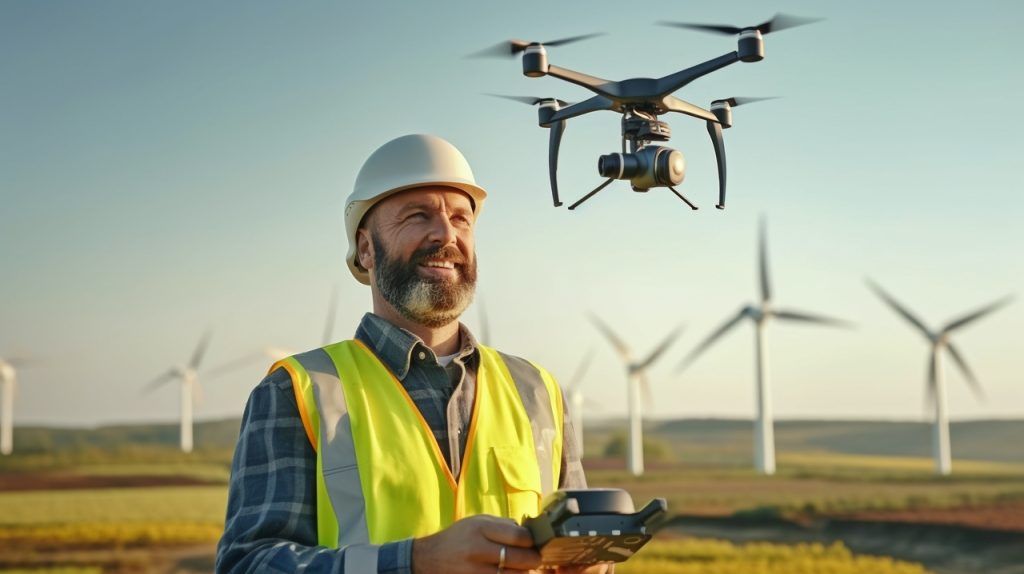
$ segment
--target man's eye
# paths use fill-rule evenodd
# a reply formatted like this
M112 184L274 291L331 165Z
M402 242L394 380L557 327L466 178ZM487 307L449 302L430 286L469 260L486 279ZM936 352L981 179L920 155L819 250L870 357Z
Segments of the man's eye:
M407 219L415 219L413 218L422 219L426 219L428 215L424 212L414 212L407 217Z

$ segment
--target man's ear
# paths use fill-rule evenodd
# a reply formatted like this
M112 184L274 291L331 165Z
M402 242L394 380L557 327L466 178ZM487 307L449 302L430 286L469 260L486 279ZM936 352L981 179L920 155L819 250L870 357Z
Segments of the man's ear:
M374 259L373 243L370 234L370 230L365 227L357 229L356 239L357 243L356 258L357 263L364 269L368 271L372 270Z

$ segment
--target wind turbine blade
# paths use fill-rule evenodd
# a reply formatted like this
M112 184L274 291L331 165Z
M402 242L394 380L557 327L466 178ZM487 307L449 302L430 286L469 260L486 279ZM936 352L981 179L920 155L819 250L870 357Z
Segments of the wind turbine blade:
M581 383L584 375L591 362L596 349L592 346L578 366L569 383L567 388L571 391L575 390Z
M747 314L747 308L745 307L719 327L713 332L692 351L687 355L677 368L677 372L683 371L701 354L715 342L743 319Z
M293 355L298 354L294 351L289 349L278 347L274 347L265 347L262 352L263 356L272 360L277 361Z
M609 341L623 359L628 362L630 359L630 351L627 345L604 323L595 315L591 313L590 317L592 321L598 329Z
M199 383L198 379L193 379L192 386L192 391L191 396L193 404L197 406L201 405L204 401L205 397L202 387Z
M603 409L603 405L600 403L586 396L583 400L583 405L588 409L592 409L599 410Z
M39 366L40 362L33 357L25 356L14 356L0 360L0 362L5 362L12 367L19 368L19 369L29 367Z
M682 327L681 325L672 332L665 339L637 368L642 370L647 368L662 355L673 342L678 338L682 331Z
M921 331L927 338L931 339L931 333L924 323L893 298L877 284L869 278L865 280L869 288L894 310Z
M946 346L954 360L965 376L972 391L979 400L984 400L985 396L983 391L976 377L955 345L951 342L947 342Z
M212 331L208 329L204 334L196 348L189 363L189 367L194 370L197 370L204 356L209 344L212 333Z
M140 394L148 394L167 383L179 377L177 373L174 369L171 369L145 384Z
M333 342L333 337L337 311L338 295L338 289L336 284L332 289L325 326L322 339L323 346L326 346Z
M843 320L820 315L789 310L772 311L773 316L780 319L820 324L848 328L853 326L850 322Z
M767 252L766 225L763 216L760 221L759 232L759 268L760 290L761 298L762 302L771 301L772 295L769 274Z
M238 358L232 360L228 362L214 367L206 371L206 376L211 379L215 379L245 367L264 357L264 352L260 352L250 353Z
M999 300L949 323L941 331L947 333L967 325L995 311L1004 306L1008 305L1013 300L1013 296L1008 296Z
M927 373L925 403L926 415L930 415L934 411L936 399L936 375L935 364L937 348L933 345L932 349L929 355L929 359Z

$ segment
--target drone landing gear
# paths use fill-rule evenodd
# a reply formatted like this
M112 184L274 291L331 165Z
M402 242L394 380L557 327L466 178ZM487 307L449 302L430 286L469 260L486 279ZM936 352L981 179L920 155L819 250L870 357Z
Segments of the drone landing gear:
M616 179L614 178L609 178L596 188L587 194L579 200L568 207L569 210L573 210L585 201L587 200L606 187Z
M698 210L698 207L692 203L684 196L673 187L671 186L667 186L671 191L684 202L693 210Z

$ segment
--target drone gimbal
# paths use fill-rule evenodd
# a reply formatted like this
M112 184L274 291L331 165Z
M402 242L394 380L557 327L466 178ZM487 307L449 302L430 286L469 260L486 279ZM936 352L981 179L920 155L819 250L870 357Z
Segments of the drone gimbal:
M522 53L523 74L529 77L552 76L583 87L594 93L593 97L575 104L557 99L514 96L498 96L538 106L538 124L549 129L549 175L554 207L561 206L557 177L559 148L568 120L592 112L607 110L622 114L622 152L601 155L598 162L598 173L607 180L568 207L573 210L617 179L629 180L633 191L645 192L654 187L666 187L693 209L698 208L675 189L685 177L685 162L682 152L654 143L669 141L671 134L670 126L657 118L663 114L674 112L705 120L717 160L719 187L717 209L724 209L726 190L726 159L722 130L732 126L732 107L768 98L730 98L713 100L709 111L671 95L697 79L739 61L756 62L764 58L764 34L816 21L779 14L758 26L744 27L668 22L664 25L737 36L737 50L661 78L634 78L621 81L610 81L550 64L546 48L587 39L598 34L573 37L543 43L518 40L503 43L477 54L513 56Z

